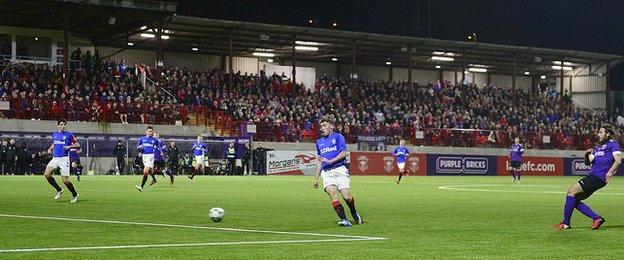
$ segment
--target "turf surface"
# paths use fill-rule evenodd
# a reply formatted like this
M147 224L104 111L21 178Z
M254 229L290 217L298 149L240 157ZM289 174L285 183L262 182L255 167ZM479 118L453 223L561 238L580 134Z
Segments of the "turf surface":
M81 182L73 181L80 194L80 202L69 204L70 195L67 190L59 201L53 200L54 192L42 176L0 176L0 258L10 259L55 258L191 258L214 259L249 258L275 259L292 258L355 258L378 259L411 258L622 258L624 250L620 243L624 227L622 200L624 187L618 178L585 202L608 220L600 230L589 231L591 221L576 211L572 220L573 229L555 232L550 226L561 221L565 190L580 177L524 177L520 185L511 184L511 177L408 177L398 186L392 177L352 177L352 189L358 209L366 223L348 228L339 227L328 197L321 189L313 190L310 176L223 176L197 177L193 181L180 177L172 187L165 178L159 177L159 183L140 192L134 188L140 176L85 176ZM226 209L226 218L220 223L211 222L206 214L212 206ZM25 249L19 253L10 250Z

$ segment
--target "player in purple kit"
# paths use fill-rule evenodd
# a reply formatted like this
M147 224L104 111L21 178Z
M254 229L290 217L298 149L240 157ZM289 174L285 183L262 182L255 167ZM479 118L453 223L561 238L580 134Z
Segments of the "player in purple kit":
M82 150L78 148L73 148L69 150L70 170L72 172L76 175L78 181L80 181L80 178L82 173L83 167L80 160L79 154Z
M151 175L153 176L156 174L163 174L163 178L166 173L170 179L170 185L173 185L174 181L173 176L167 168L164 156L167 148L165 142L162 141L158 132L154 131L154 136L158 141L154 155L154 173ZM150 186L156 183L155 177Z
M616 173L622 158L618 141L617 135L612 125L606 124L600 128L597 135L599 140L598 145L593 148L586 151L585 158L585 164L591 166L589 175L583 178L569 188L567 192L564 209L563 220L561 223L554 225L555 228L561 230L571 228L570 222L574 208L593 220L591 230L597 229L606 221L603 217L595 212L587 205L581 201L589 197L596 191L607 185L611 178Z
M207 152L207 147L203 142L203 138L202 134L197 136L197 141L193 144L192 151L192 152L195 157L195 161L194 170L190 176L187 176L192 180L196 174L203 170L204 166L204 160L206 160L205 156Z
M59 131L52 134L53 138L53 142L48 150L48 154L53 154L53 158L47 165L44 172L44 175L47 180L56 190L55 199L59 199L63 191L61 187L56 182L52 174L54 170L59 169L64 184L72 194L71 203L76 203L79 196L69 178L70 174L70 169L69 150L73 148L80 148L80 146L72 132L65 131L67 123L66 119L59 119L57 123Z
M520 144L520 138L515 136L514 140L514 144L511 146L509 158L510 158L511 174L513 177L513 183L520 183L521 172L520 170L522 163L522 157L524 153L524 149L522 144Z
M162 145L162 141L160 140L160 136L158 132L154 130L154 137L157 141L157 142L154 148L154 167L151 175L152 177L152 182L150 183L150 187L157 183L157 181L155 177L156 174L162 174L164 178L164 170L166 165L165 162L163 154Z
M393 154L396 158L396 162L399 169L399 175L397 180L396 181L397 184L400 184L403 174L406 174L405 167L406 162L407 158L409 155L409 151L405 146L405 140L401 139L399 142L399 146L394 149Z
M144 187L148 177L148 175L152 175L153 181L154 182L153 170L154 166L154 153L156 152L158 141L153 135L154 134L154 130L152 126L148 126L146 129L146 136L142 136L138 141L137 145L137 149L142 153L142 159L144 167L143 170L143 176L142 181L140 185L136 185L137 190L142 191Z
M323 177L324 190L331 198L333 207L340 219L338 223L340 226L349 227L352 225L347 218L343 207L339 200L338 195L339 190L349 208L356 224L362 224L363 222L355 207L355 202L353 197L350 193L350 178L348 169L346 166L346 159L349 154L344 136L339 133L333 132L334 126L332 122L328 119L322 119L319 123L322 136L316 142L317 153L319 162L317 165L316 174L314 178L313 188L317 189L319 176Z

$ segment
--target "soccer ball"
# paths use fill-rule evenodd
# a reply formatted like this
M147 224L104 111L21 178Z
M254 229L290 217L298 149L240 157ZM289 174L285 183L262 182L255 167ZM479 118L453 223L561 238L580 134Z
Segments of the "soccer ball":
M219 222L224 218L225 214L225 213L224 209L218 207L214 207L209 210L209 214L208 214L211 220L212 220L215 222Z

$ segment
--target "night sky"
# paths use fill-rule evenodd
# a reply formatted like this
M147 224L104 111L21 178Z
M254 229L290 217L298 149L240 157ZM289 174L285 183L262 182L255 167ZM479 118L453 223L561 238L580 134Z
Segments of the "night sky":
M431 29L430 34L431 38L465 41L468 33L476 33L479 42L588 51L611 54L624 55L624 1L610 0L537 0L533 1L507 0L491 1L479 0L431 0ZM428 37L428 17L427 0L399 0L387 1L371 0L349 1L328 1L324 0L310 1L277 0L267 1L217 1L180 0L177 14L222 19L299 26L306 26L309 18L317 19L319 28L329 28L332 21L336 20L341 30ZM612 72L612 85L614 89L624 90L624 65L619 65Z

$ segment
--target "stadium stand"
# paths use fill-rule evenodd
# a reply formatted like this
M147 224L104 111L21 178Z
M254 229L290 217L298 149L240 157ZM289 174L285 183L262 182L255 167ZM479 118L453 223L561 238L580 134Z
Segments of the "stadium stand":
M96 52L95 56L76 54L77 58L82 59L78 69L72 70L69 76L69 88L61 87L61 68L46 65L6 64L2 68L0 84L0 98L11 102L11 110L4 112L3 117L20 119L47 120L63 117L76 121L165 124L211 124L224 135L240 135L240 125L252 120L258 127L257 141L295 142L310 141L317 137L316 121L326 115L335 120L350 143L355 141L357 135L386 135L391 137L391 143L397 143L399 138L404 138L416 145L468 147L507 147L515 135L524 136L527 145L537 148L580 149L592 145L590 130L609 120L604 113L581 110L569 102L560 102L561 95L553 88L526 90L519 88L515 90L499 86L453 85L446 80L422 84L399 82L373 82L320 77L313 88L306 88L278 75L250 75L238 73L230 75L218 69L204 71L170 68L163 71L158 84L162 89L149 88L141 79L141 73L151 78L153 72L146 66L136 63L132 69L122 62L102 61ZM231 89L226 86L231 75L234 84ZM517 104L513 105L515 95Z

